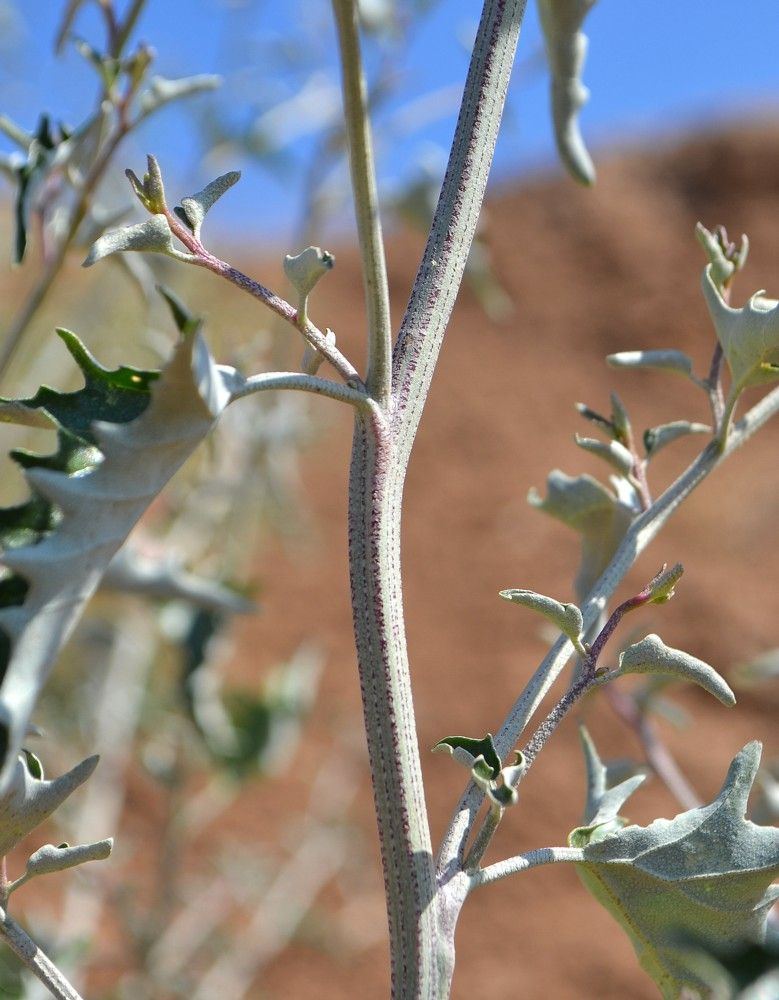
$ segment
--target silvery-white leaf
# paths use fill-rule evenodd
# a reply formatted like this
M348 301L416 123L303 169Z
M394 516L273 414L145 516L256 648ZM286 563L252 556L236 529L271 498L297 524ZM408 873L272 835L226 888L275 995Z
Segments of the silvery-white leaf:
M116 252L134 251L157 252L172 256L187 256L175 250L172 234L167 220L164 215L153 215L142 223L109 231L95 241L83 263L84 268L91 266L100 260Z
M658 819L646 827L630 825L598 839L598 827L580 827L569 836L570 845L582 849L583 860L575 865L584 885L626 930L643 968L654 979L666 999L708 994L684 941L688 938L717 955L764 939L767 917L779 893L771 884L779 875L779 828L759 826L745 819L746 804L759 766L761 748L758 742L748 744L733 761L722 789L712 804L681 813L671 820Z
M181 206L187 223L192 230L195 236L199 238L201 227L207 213L216 201L228 190L237 183L241 176L239 171L230 171L210 182L204 189L189 197L182 199Z
M691 378L693 374L693 368L691 359L681 351L669 349L663 350L631 351L620 352L607 356L606 360L610 367L664 370L675 372Z
M685 436L692 434L708 434L712 432L710 426L700 423L685 421L681 420L668 423L646 430L643 437L647 457L652 457L665 446Z
M597 439L582 437L576 433L575 438L576 444L583 449L605 460L623 476L627 476L632 472L634 463L633 457L629 449L617 441L604 442Z
M542 499L534 489L530 491L528 498L529 503L571 526L582 536L582 558L576 581L576 594L582 597L586 595L612 557L634 517L635 511L591 476L570 477L558 470L554 470L547 479L547 496Z
M222 80L220 76L211 74L203 74L179 79L169 79L157 76L153 78L149 89L142 94L139 101L140 108L144 117L148 116L170 102L216 89L221 85Z
M733 385L730 393L737 393L751 385L759 385L779 379L779 303L772 299L765 298L761 291L754 295L744 307L737 309L725 303L711 275L712 265L707 265L703 275L702 284L705 299L731 373Z
M556 140L561 159L574 178L587 185L595 182L595 169L580 132L578 113L589 98L589 92L580 80L587 52L587 39L580 29L595 0L538 0L539 13L545 39L546 52L551 74L552 108Z
M609 769L604 765L586 728L580 726L580 737L585 757L587 780L587 788L582 827L591 828L595 837L595 828L599 828L597 832L597 840L623 827L626 823L619 815L619 811L627 800L646 779L646 773L636 773L615 785L609 786Z
M554 599L529 590L517 589L509 589L500 592L499 596L508 601L519 604L538 612L548 619L564 634L576 642L580 639L583 627L583 619L581 611L576 605L569 603L564 604Z
M56 846L52 844L47 844L37 850L29 857L26 867L27 876L32 877L64 870L91 861L104 860L110 856L113 845L113 839L109 838L101 841L88 844L70 846L66 845Z
M98 756L89 757L68 772L53 780L46 780L32 774L22 754L15 753L12 762L5 768L6 778L3 791L0 795L0 857L6 855L15 845L53 813L66 798L92 774L99 760Z
M35 702L57 655L117 550L160 490L206 436L231 398L200 334L181 341L158 381L153 384L150 400L141 415L127 423L94 422L91 427L103 460L77 476L39 466L27 469L26 476L32 490L61 510L61 519L52 532L36 542L6 551L3 558L6 567L29 583L23 603L0 609L0 627L10 642L10 654L0 689L0 734L7 749L0 781L1 788L7 788L14 762L25 737Z
M710 665L683 651L667 646L656 634L650 634L639 642L631 645L621 653L618 668L608 676L613 677L629 674L659 674L698 684L727 706L734 706L736 699L731 689L720 675Z

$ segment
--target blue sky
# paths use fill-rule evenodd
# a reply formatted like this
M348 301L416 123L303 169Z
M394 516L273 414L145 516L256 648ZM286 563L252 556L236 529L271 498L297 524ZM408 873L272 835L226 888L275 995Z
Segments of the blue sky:
M145 151L156 152L174 193L187 194L224 169L242 168L243 182L220 206L218 220L245 236L293 228L299 221L301 195L314 148L307 115L325 120L334 112L338 76L327 0L149 0L136 35L157 49L156 72L171 78L199 73L221 73L225 82L219 94L163 113L123 150L115 175L127 164L140 171ZM590 47L584 78L593 95L581 118L585 135L597 158L597 150L750 116L779 114L779 0L748 0L735 6L732 0L599 0L587 21ZM454 123L457 99L467 64L467 44L474 31L480 5L466 0L441 0L416 22L403 46L382 53L374 46L368 52L370 67L390 66L395 77L393 91L376 120L382 190L390 195L423 169L439 170ZM89 68L72 49L55 59L51 44L63 4L55 0L0 1L0 109L28 128L44 108L57 118L76 123L88 110L96 88ZM555 162L536 11L530 0L510 100L510 110L498 150L495 173L501 177L543 168ZM204 165L203 114L222 125L245 130L257 121L283 146L268 165L227 144ZM307 86L320 88L302 118L294 113L294 98ZM95 15L87 6L76 23L78 32L97 39Z

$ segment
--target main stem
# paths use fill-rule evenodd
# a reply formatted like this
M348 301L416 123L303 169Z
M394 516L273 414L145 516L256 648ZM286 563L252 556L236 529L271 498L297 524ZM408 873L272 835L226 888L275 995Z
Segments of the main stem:
M411 693L400 584L400 513L404 468L398 460L394 436L381 408L357 410L350 477L349 516L349 556L354 622L369 758L371 767L389 921L393 999L398 1000L430 1000L447 995L454 957L439 942L437 902L433 861Z

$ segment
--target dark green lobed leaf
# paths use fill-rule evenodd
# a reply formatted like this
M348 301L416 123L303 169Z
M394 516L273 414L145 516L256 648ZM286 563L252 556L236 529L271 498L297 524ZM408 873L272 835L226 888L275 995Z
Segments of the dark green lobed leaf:
M113 371L104 368L96 361L74 334L64 330L57 330L84 377L84 387L74 392L64 393L47 386L42 386L33 397L15 402L21 411L39 411L45 414L57 432L57 450L48 455L38 455L22 450L11 451L11 457L24 469L46 469L59 471L67 475L78 474L98 463L101 458L93 431L93 422L127 423L140 416L148 404L151 385L159 374L123 366ZM60 519L59 510L32 487L29 499L22 504L0 509L0 547L5 551L36 543L56 529ZM26 581L18 575L9 573L0 579L0 608L23 605L28 588ZM0 629L0 680L4 674L10 653L10 644L4 632Z

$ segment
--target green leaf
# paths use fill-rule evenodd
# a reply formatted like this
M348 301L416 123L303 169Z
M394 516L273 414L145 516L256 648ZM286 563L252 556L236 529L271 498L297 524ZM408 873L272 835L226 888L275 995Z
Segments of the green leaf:
M53 128L47 115L41 115L34 135L29 136L7 119L2 119L3 131L26 149L27 159L19 164L16 173L17 193L15 203L15 239L13 260L17 265L23 261L26 251L30 215L35 197L54 163L61 154L67 143L67 136L62 128L58 129Z
M124 366L111 370L102 367L73 332L58 328L57 333L79 368L84 381L83 387L73 392L64 393L43 385L32 398L21 400L0 400L3 405L16 408L21 418L19 422L31 423L36 417L86 443L96 445L97 441L93 426L95 419L116 423L126 423L141 415L148 403L152 386L161 373Z
M202 225L208 211L227 191L239 181L241 175L239 171L231 171L220 176L208 184L203 190L183 199L180 207L173 209L176 213L192 231L199 240Z
M92 246L83 263L83 267L90 267L98 261L114 253L132 251L156 252L185 260L191 260L191 255L183 253L175 248L171 231L166 216L157 214L141 223L109 231L99 238Z
M580 566L576 581L576 593L581 596L586 595L611 559L635 515L633 510L592 477L585 475L573 478L555 469L547 479L547 495L543 500L535 490L531 490L528 496L529 503L567 524L582 536L582 553Z
M587 39L580 29L595 0L539 0L538 7L545 40L546 52L551 74L552 112L558 150L563 163L575 179L586 185L592 185L595 180L595 169L582 139L577 115L590 96L580 79L587 52Z
M712 431L710 426L700 423L680 420L671 422L646 430L642 436L647 457L652 457L669 444L685 436L692 434L710 434Z
M538 612L548 619L564 634L576 643L580 642L583 626L583 619L581 611L576 605L569 603L563 604L556 600L529 590L515 589L500 591L499 596L505 600L522 605Z
M484 761L488 774L491 779L497 778L501 770L501 761L494 744L492 733L488 733L481 739L453 736L444 738L431 748L433 752L447 752L459 762L470 769L474 767L475 762L480 759Z
M178 330L185 337L193 334L201 325L201 319L191 314L178 296L170 289L162 285L157 285L157 291L165 300L170 310Z
M95 408L86 406L89 393L60 395L51 390L41 390L47 412L60 425L60 451L42 459L15 453L24 466L32 497L28 503L0 513L0 529L6 549L3 560L10 574L0 579L0 758L3 762L0 784L4 788L27 731L34 704L58 653L118 548L163 487L209 432L231 397L222 371L214 364L201 337L195 336L181 342L150 394L142 391L154 377L127 368L108 374L83 352L82 369L96 391Z
M739 393L746 387L768 383L779 379L779 301L764 298L761 291L752 296L746 306L736 309L725 303L711 274L712 265L707 265L704 271L702 286L707 305L732 376L731 395Z
M611 367L620 368L664 370L677 373L693 379L693 367L691 359L681 351L668 349L664 350L630 351L619 352L607 356L606 361Z
M677 680L695 683L705 689L725 705L731 708L736 702L735 695L721 676L708 664L683 651L666 646L656 634L650 634L639 642L630 646L621 653L618 668L606 676L612 678L629 674L659 674L673 677Z
M749 743L733 761L722 789L712 804L680 814L671 820L660 819L645 827L630 825L598 840L598 828L585 827L572 831L568 843L582 850L582 861L575 864L584 885L627 931L643 968L657 983L665 1000L680 998L685 992L706 990L684 943L693 939L716 953L759 942L764 938L768 913L779 895L779 888L770 885L779 874L779 828L758 826L745 819L746 805L760 761L760 743Z
M157 160L153 155L147 154L147 170L144 174L143 180L139 179L132 169L126 169L125 174L137 198L148 212L153 215L164 215L167 211L167 205L161 169Z

